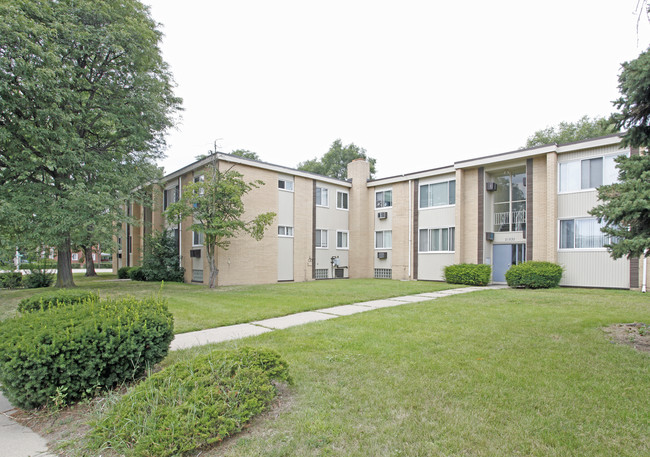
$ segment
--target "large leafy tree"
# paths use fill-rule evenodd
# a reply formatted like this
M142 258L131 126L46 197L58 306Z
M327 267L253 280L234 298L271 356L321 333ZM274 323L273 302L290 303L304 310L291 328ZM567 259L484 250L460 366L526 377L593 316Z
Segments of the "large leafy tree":
M74 286L71 271L71 246L77 243L76 236L87 232L89 226L98 226L121 217L121 207L132 195L130 190L159 173L153 161L161 157L164 145L163 134L172 124L181 101L173 95L173 80L158 47L161 35L147 8L136 0L14 0L0 2L0 189L2 230L21 230L20 234L56 247L58 251L58 287Z
M650 142L650 49L634 60L623 64L619 80L619 90L622 96L613 103L619 111L611 117L618 127L626 130L621 145L644 149L644 154L617 158L619 173L619 183L603 186L598 189L599 199L602 203L592 210L591 214L606 222L601 231L615 237L609 247L612 257L617 258L625 256L641 256L646 254L650 248L650 156L647 152Z
M240 157L259 161L260 159L259 155L255 152L244 149L238 149L231 151L231 155L239 156Z
M619 131L619 129L612 120L602 117L595 117L592 119L585 115L576 122L562 122L555 126L551 126L537 131L527 139L525 148L530 148L543 145L568 143L611 134Z
M272 212L262 213L247 221L243 219L245 211L242 197L252 190L265 184L258 180L248 182L243 179L243 175L231 167L224 171L219 170L218 156L214 154L213 159L207 167L202 181L195 182L184 186L181 199L167 208L166 214L169 219L177 221L187 218L192 218L191 230L203 234L210 274L209 279L209 288L215 288L218 272L216 258L217 249L228 249L233 238L243 233L249 235L256 240L261 240L267 227L272 224L276 214Z
M333 142L328 151L319 159L317 158L299 163L297 167L300 170L311 172L339 179L347 179L347 165L355 159L364 159L369 162L371 176L374 176L375 172L376 159L368 157L365 149L358 146L352 143L346 146L343 145L341 139L338 139Z

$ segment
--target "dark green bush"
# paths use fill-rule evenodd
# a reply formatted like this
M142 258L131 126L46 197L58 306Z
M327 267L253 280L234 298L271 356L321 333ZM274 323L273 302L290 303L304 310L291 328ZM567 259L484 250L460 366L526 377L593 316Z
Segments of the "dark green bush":
M563 272L563 268L559 265L550 262L532 261L528 261L520 264L511 266L505 275L507 283L510 287L519 287L536 289L541 288L552 288L558 286L562 277Z
M118 279L129 279L129 272L131 268L131 267L126 266L118 269L117 273Z
M55 276L53 273L51 273L44 269L32 269L29 274L25 275L22 282L25 288L42 288L49 287L54 282Z
M457 264L455 265L450 265L445 267L444 274L446 282L453 284L460 284L485 286L490 282L491 274L491 268L489 265L481 264Z
M142 268L144 275L146 281L184 282L184 268L180 266L179 259L178 245L171 231L162 231L160 232L155 232L146 239Z
M18 306L18 310L22 313L31 312L43 309L48 309L54 306L61 305L75 305L90 300L95 301L99 299L98 295L92 292L88 291L72 289L62 289L49 292L41 293L25 299L21 300Z
M54 307L43 311L30 313L0 322L0 383L6 396L14 405L24 408L35 408L46 404L56 398L59 403L69 403L94 394L99 389L109 388L142 375L146 369L162 359L166 355L173 336L173 318L162 300L154 298L143 300L128 298L120 300L89 301L79 305Z
M142 267L132 267L129 271L129 278L134 281L146 281L146 278L143 270Z
M10 272L6 273L0 273L0 288L12 289L20 287L22 284L22 273L18 272Z
M160 457L183 455L220 441L237 432L256 415L266 409L277 393L272 380L291 382L287 363L276 353L267 349L244 348L236 351L216 351L200 356L178 362L151 376L133 388L110 407L105 415L95 423L90 435L90 447L97 451L109 447L121 455L134 456L155 456Z

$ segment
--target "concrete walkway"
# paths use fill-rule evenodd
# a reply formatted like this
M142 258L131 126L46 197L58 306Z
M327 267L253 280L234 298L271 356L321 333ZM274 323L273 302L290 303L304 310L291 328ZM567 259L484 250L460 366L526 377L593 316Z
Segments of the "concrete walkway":
M427 301L458 294L462 294L482 290L504 288L508 286L497 286L460 288L363 302L326 308L313 311L304 312L242 324L233 325L187 333L177 334L171 344L170 350L174 350L244 338L308 323L326 320L373 310L377 309ZM57 457L48 452L46 440L32 430L17 423L11 419L11 414L16 410L0 392L0 454L4 457Z

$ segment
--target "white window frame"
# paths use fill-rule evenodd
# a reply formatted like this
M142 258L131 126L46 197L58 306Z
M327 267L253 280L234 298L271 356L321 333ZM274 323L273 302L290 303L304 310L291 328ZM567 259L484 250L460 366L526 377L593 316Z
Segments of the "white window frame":
M294 181L289 179L283 178L279 178L278 181L278 189L283 191L290 192L294 192ZM281 183L283 183L282 185L281 187Z
M392 230L385 230L381 231L375 231L375 236L374 234L375 242L375 249L379 249L386 250L392 249ZM381 232L382 236L382 246L378 246L378 236ZM391 234L388 237L389 242L390 240L389 246L386 246L387 236L385 236L389 233Z
M196 231L192 231L192 246L194 247L198 247L203 246L204 242L204 234L201 232ZM198 236L198 243L196 242L197 238L197 234Z
M79 261L79 254L77 253L71 253L71 260L74 261Z
M582 176L583 166L583 162L593 160L602 159L602 168L601 185L607 185L619 182L618 179L618 172L614 161L614 170L616 175L615 179L611 180L607 173L607 162L614 159L619 156L623 155L629 158L629 152L625 152L623 153L616 153L578 159L558 163L557 171L558 189L558 194L564 194L586 192L591 192L598 188L596 187L582 187L583 175ZM569 184L573 183L573 186L567 186L569 189L563 189L562 172L562 168L567 168L572 165L576 168L579 174L577 178L577 184L573 182L573 177L569 183Z
M348 211L349 209L349 193L345 191L341 191L337 190L336 193L336 209ZM339 194L346 195L345 199L346 207L339 206Z
M418 201L418 205L419 209L440 208L455 206L456 202L456 179L450 179L448 180L425 183L419 185ZM430 186L439 185L442 184L447 184L447 203L441 204L433 204L433 197L430 191ZM422 206L422 191L423 187L427 187L427 206ZM449 192L451 182L455 183L454 184L454 202L450 204L450 190Z
M292 226L278 226L278 236L281 237L289 238L293 238L294 234L294 227Z
M418 253L444 253L446 254L455 252L455 227L443 227L423 228L419 229L418 234ZM439 245L442 240L442 230L447 230L447 249L433 250L431 248L431 240L432 234L435 230L439 230ZM422 250L421 236L420 232L425 231L427 232L427 250ZM452 249L449 249L451 244Z
M329 208L329 189L325 187L316 186L316 206ZM320 190L320 204L319 201L319 192ZM325 202L323 204L323 195L325 198L324 197Z
M392 208L393 204L393 201L392 188L388 189L386 189L375 191L375 209L380 211L386 208ZM390 205L386 205L385 200L385 195L386 191L391 193ZM382 194L381 204L380 205L382 206L378 206L378 200L377 202L378 194Z
M349 250L349 231L347 230L337 230L336 233L336 249L341 250ZM344 234L345 236L345 246L343 246L339 245L339 234Z
M577 229L576 231L577 222L582 221L597 221L597 218L591 217L577 217L575 218L564 218L558 220L558 250L562 252L581 251L605 251L608 249L604 245L612 243L612 237L600 231L599 232L603 239L603 245L599 247L576 247L576 237ZM562 222L573 221L573 247L562 247L563 242L562 231ZM604 223L600 223L600 227L604 226Z
M327 249L329 245L329 241L328 239L329 235L327 229L316 229L316 232L320 232L320 245L316 244L316 240L315 238L316 249ZM323 245L323 241L324 239L325 243Z

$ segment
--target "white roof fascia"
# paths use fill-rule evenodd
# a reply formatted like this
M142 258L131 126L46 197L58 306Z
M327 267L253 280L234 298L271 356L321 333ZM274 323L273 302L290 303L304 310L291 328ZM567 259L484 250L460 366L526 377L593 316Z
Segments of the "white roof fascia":
M218 153L218 159L226 162L240 164L263 169L273 171L287 175L297 176L346 187L353 187L350 182L337 179L313 173L298 170L278 165L253 160L222 153ZM163 177L162 182L166 182L194 170L205 166L212 162L214 157L210 156L201 160L182 168Z
M453 165L440 168L401 175L369 181L367 184L368 187L374 187L386 185L401 182L406 182L410 180L437 176L446 174L455 173L455 169Z
M595 148L613 145L620 143L622 140L621 136L616 135L614 136L605 137L589 141L584 141L557 146L557 153L563 153L570 152L578 150Z

